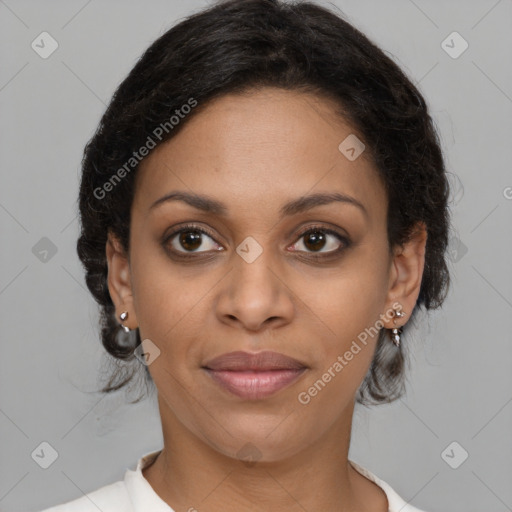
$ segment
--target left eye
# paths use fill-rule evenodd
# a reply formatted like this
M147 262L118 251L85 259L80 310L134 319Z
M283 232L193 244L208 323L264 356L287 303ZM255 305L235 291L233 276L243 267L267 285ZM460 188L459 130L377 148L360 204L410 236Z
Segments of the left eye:
M333 253L338 251L340 247L348 245L347 240L336 232L322 228L314 228L303 233L298 241L291 247L299 251L316 253L321 252L323 248L328 249L322 252ZM304 246L306 250L302 249Z

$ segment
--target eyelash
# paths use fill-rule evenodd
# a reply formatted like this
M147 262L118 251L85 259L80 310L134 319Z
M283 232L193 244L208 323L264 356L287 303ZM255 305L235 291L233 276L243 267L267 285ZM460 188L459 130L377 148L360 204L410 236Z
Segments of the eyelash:
M301 238L310 233L317 232L332 235L338 239L343 245L341 248L323 253L306 252L307 256L306 258L311 260L323 260L334 255L338 255L343 251L348 248L351 244L350 240L336 231L327 227L316 225L309 226L300 232L297 237L297 241L291 245L295 245ZM189 231L195 231L206 235L215 241L214 235L206 229L194 224L187 224L175 230L166 236L163 241L163 246L167 249L169 243L179 234ZM170 252L178 258L184 260L197 259L196 253L190 252L176 251L171 249Z

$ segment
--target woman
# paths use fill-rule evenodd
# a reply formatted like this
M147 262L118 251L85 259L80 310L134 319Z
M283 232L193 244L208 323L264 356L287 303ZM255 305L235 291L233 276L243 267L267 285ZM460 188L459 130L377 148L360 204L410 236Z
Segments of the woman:
M163 450L141 457L135 470L128 470L124 479L50 511L149 511L314 510L391 512L419 511L405 502L389 485L348 458L354 405L388 403L403 395L408 326L420 307L431 309L441 306L450 283L445 258L449 225L448 188L441 151L424 99L400 69L361 33L332 12L309 2L289 5L276 0L235 0L219 3L179 23L153 43L120 86L85 151L80 192L81 233L77 252L85 267L88 287L102 308L102 342L110 354L126 362L128 369L144 368L157 389L164 442ZM128 383L134 374L124 372L114 375L104 391L113 391Z

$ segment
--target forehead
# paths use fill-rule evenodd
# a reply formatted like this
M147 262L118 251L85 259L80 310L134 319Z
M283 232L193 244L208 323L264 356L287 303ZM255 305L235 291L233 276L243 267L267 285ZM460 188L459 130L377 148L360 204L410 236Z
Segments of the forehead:
M384 187L371 161L364 152L353 161L338 148L343 141L358 141L356 132L338 113L340 108L334 101L311 94L272 88L266 88L239 94L229 94L209 102L189 119L176 136L154 149L140 164L137 174L134 208L147 212L153 202L174 189L212 196L240 211L268 207L274 211L285 202L296 197L317 192L338 192L355 197L371 209L386 201Z

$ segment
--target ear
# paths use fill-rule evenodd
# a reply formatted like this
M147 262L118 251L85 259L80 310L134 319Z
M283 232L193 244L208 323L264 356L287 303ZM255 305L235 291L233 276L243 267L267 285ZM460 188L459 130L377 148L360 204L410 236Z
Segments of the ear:
M137 327L137 321L135 311L133 305L133 297L132 293L130 265L127 256L124 251L118 238L109 231L106 246L106 254L108 266L108 288L116 310L116 317L120 323L119 315L126 310L129 313L127 319L121 323L132 330Z
M403 318L394 320L389 314L382 316L384 325L388 329L405 325L410 317L416 303L420 290L425 262L425 250L427 238L427 230L426 226L423 222L419 222L415 227L408 241L402 246L395 250L391 268L388 293L386 303L386 312L388 313L394 309L402 311L403 310L406 314Z

